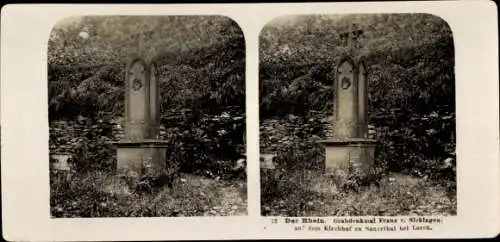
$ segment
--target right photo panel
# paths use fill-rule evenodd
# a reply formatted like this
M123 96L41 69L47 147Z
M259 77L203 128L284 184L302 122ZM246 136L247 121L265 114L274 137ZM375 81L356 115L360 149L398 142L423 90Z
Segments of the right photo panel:
M455 136L456 132L455 101L455 52L452 31L445 21L433 14L360 14L283 16L270 22L262 29L259 39L260 162L261 182L261 215L294 217L319 216L454 216L457 210Z

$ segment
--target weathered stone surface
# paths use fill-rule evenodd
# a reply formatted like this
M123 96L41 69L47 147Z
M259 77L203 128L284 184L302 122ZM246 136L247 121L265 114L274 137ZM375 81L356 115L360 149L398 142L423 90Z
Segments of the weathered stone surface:
M321 141L325 144L325 167L326 173L334 173L336 169L346 169L353 168L361 174L359 175L364 175L368 174L369 170L373 165L376 141L369 139L361 139L342 139Z
M261 153L260 156L260 165L261 169L275 169L276 167L276 165L274 164L273 160L276 155L276 154L265 153Z
M335 97L334 108L335 117L333 124L333 137L319 142L325 145L325 172L334 174L339 170L343 170L347 169L347 172L357 171L360 176L368 175L369 170L373 167L376 140L370 139L374 132L370 132L373 128L368 125L367 105L368 99L367 88L367 76L365 63L362 58L355 60L349 56L345 56L340 62L337 68L337 72L334 97Z
M138 57L130 63L127 72L127 78L125 90L125 120L124 125L125 131L123 139L114 143L117 147L117 171L119 175L124 175L131 178L152 177L158 177L167 174L167 161L166 157L167 145L167 141L159 140L160 136L160 105L159 88L156 76L156 65L153 63L149 63Z
M358 108L357 119L358 123L357 132L357 137L368 138L368 125L367 121L368 117L367 110L368 106L367 75L366 67L363 59L361 59L358 64L358 104Z
M334 97L335 97L334 105L336 106L336 115L334 136L338 138L349 137L357 137L357 132L358 96L358 85L357 70L354 61L349 58L345 58L339 65L337 69L337 76L335 84L336 85Z
M51 161L50 166L52 169L60 170L64 170L68 171L71 169L69 164L68 161L71 157L71 154L67 153L55 153L57 154L53 154L49 157L52 159L52 163Z
M138 142L132 142L122 141L117 143L119 148L117 151L117 169L118 173L130 177L157 177L167 174L167 168L166 157L167 153L166 144L157 140L142 140Z

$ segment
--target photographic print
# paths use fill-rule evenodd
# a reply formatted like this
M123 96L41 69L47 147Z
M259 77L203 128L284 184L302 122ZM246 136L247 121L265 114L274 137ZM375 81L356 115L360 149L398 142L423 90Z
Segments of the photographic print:
M7 241L93 241L287 239L480 238L497 236L499 225L499 149L498 14L493 2L481 1L371 2L369 3L181 4L14 4L3 6L1 17L1 89L0 102L2 226L3 235Z
M455 144L455 50L452 32L445 20L430 14L403 14L362 14L281 16L268 23L260 33L259 93L260 97L261 210L262 216L394 216L457 215Z
M50 210L52 218L81 217L175 217L198 216L239 216L247 214L246 157L244 142L245 120L245 43L242 31L236 23L227 16L76 16L59 21L52 30L48 44L48 83L50 139Z

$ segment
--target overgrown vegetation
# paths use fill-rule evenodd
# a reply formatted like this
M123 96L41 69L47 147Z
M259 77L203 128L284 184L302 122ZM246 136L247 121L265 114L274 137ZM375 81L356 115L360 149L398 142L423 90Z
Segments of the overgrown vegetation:
M50 200L52 217L172 217L195 216L221 216L246 215L246 181L227 181L210 179L188 174L181 174L179 179L175 179L172 187L163 186L154 191L144 191L139 193L129 188L124 180L118 178L112 173L95 171L84 173L76 173L71 177L56 171L51 171L51 196Z
M327 177L323 173L307 171L305 172L292 172L282 176L278 179L264 180L265 184L262 191L262 214L267 216L385 216L434 215L438 216L447 215L456 215L456 194L441 184L431 181L400 174L387 174L376 183L363 187L357 191L344 189L337 185L346 181L337 181L335 177ZM269 177L264 174L264 178Z
M161 90L161 122L167 131L163 138L171 139L176 150L177 162L188 162L182 167L189 167L195 172L210 169L214 173L223 168L216 165L219 161L229 162L238 159L244 149L243 143L245 99L244 72L244 40L242 32L236 24L229 19L218 17L86 17L64 28L55 28L49 43L49 118L52 124L57 121L75 122L80 119L86 119L80 125L82 130L71 138L87 139L83 143L95 145L97 149L107 150L105 141L118 138L111 133L113 121L124 115L124 90L125 66L130 55L134 54L134 42L140 37L132 35L142 31L155 30L150 38L146 38L144 45L156 59L159 64L158 76ZM57 139L69 139L63 129L51 136L51 144L55 144ZM86 39L79 37L83 31L91 36ZM89 152L94 155L97 151L88 146ZM90 159L94 164L105 159ZM194 28L188 31L181 31L187 26ZM177 29L175 23L181 23Z
M116 163L116 149L108 143L123 138L124 88L126 66L139 49L142 54L154 59L158 63L157 77L160 83L161 107L161 139L169 141L167 164L177 172L201 176L212 179L242 182L246 179L245 166L235 167L236 161L244 157L245 148L243 144L245 125L245 44L243 34L235 22L225 17L215 16L123 17L86 16L67 20L54 28L49 39L48 66L48 81L50 138L49 142L51 153L66 152L73 154L70 162L77 173L77 180L67 181L52 177L52 205L61 204L63 212L52 211L61 216L94 216L98 215L135 216L127 213L134 211L145 216L154 215L163 215L171 210L144 211L145 207L131 204L118 204L116 210L85 210L78 212L69 212L65 199L71 200L72 193L82 193L78 201L91 206L99 206L91 200L107 199L120 203L121 199L97 191L91 178L99 171L112 173ZM182 211L188 215L200 215L204 210L199 208L192 212ZM208 187L190 187L194 192ZM210 207L222 199L204 204ZM177 187L180 196L185 187ZM209 187L214 193L221 187ZM138 37L140 32L144 33L144 38ZM60 187L71 186L65 190ZM82 174L94 174L87 177ZM187 201L177 197L178 201Z
M270 209L271 214L282 208L293 214L309 211L302 207L293 207L315 194L304 193L304 197L284 199L286 206L279 208L274 205L281 200L280 194L299 194L308 187L299 179L292 178L294 171L315 172L323 169L324 149L317 141L331 136L333 108L333 90L335 63L349 50L342 46L338 33L348 30L349 25L353 24L364 32L354 53L359 56L364 56L368 67L368 81L369 93L368 118L371 136L379 141L376 151L376 165L366 186L359 186L362 182L349 175L330 178L334 180L342 180L343 184L331 185L354 197L364 209L372 208L370 204L364 204L359 196L348 193L355 190L369 196L389 192L383 189L403 189L397 184L374 190L368 186L375 183L394 172L417 177L428 186L424 192L435 188L434 183L438 183L446 192L455 193L455 104L454 49L452 32L448 25L438 17L425 14L376 14L372 15L304 16L290 18L286 21L278 21L265 27L260 35L260 95L261 151L275 153L278 171L262 174L263 210ZM382 196L376 200L383 203L390 198ZM349 210L336 213L362 214ZM272 123L276 124L273 130L265 127Z

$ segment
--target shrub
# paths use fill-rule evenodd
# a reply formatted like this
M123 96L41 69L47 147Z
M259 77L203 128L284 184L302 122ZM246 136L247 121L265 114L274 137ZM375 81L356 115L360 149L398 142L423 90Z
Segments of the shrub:
M50 36L48 58L49 119L52 127L58 121L76 122L81 117L91 120L81 125L85 131L72 133L68 131L55 132L51 129L50 145L52 153L67 142L70 147L66 151L75 153L73 161L79 171L97 170L113 166L115 150L106 142L119 138L115 135L105 131L109 126L106 120L99 122L101 112L109 113L112 118L122 117L124 113L124 87L126 62L130 54L128 50L131 44L135 43L127 33L142 29L157 30L148 42L149 50L156 52L157 72L161 99L160 108L162 114L188 109L194 110L195 115L174 123L163 120L162 123L169 128L168 132L174 132L165 138L170 141L167 163L179 166L182 170L200 174L219 176L226 174L232 175L232 164L241 157L243 142L245 103L245 41L242 31L236 23L226 17L174 17L112 17L85 17L67 26L56 26ZM193 35L197 35L196 41L180 46L174 46L167 51L162 47L171 36L180 40ZM175 28L155 28L155 26L177 25L186 22L194 31L184 31L184 34L172 36ZM86 31L90 36L85 39L79 37L80 31ZM139 25L130 27L129 21L138 21ZM229 111L230 117L225 116Z
M221 115L194 115L188 116L179 121L166 120L162 121L167 126L168 134L165 139L169 141L170 146L168 150L168 163L178 164L181 172L197 174L213 177L219 176L223 178L231 174L236 161L244 156L241 154L244 152L243 141L243 134L245 127L243 117L224 113Z
M335 59L341 57L346 51L333 41L332 46L324 45L325 42L332 42L342 22L346 24L351 20L365 27L365 34L372 37L361 40L364 47L355 53L365 56L368 67L368 122L376 127L376 135L379 142L377 149L377 166L389 170L431 176L442 172L440 168L443 160L454 156L455 142L455 105L454 48L453 37L449 28L443 20L427 15L415 15L347 16L341 20L311 19L280 29L268 28L261 37L265 46L260 50L262 58L260 69L260 117L264 119L277 119L286 120L289 114L306 117L315 111L325 115L332 111L333 103ZM325 23L332 28L332 32L316 28L315 21ZM282 53L278 43L287 43L290 51L286 54ZM305 42L303 30L311 33L314 37ZM301 139L297 143L308 142L306 138L298 137L289 133L289 137ZM301 130L306 128L300 123L293 123L294 128ZM400 32L401 26L405 26L415 31ZM306 44L317 47L305 52ZM292 154L287 156L296 156L302 160L302 154ZM421 26L414 23L426 23ZM438 176L443 178L449 175Z
M109 170L113 169L116 163L115 148L111 144L107 143L110 140L106 139L99 139L91 141L85 138L81 138L75 150L75 154L73 156L72 161L76 170L83 172L93 170Z
M273 159L277 166L283 168L287 170L305 170L303 169L321 170L324 166L324 148L320 144L310 141L304 141L297 139L290 145L285 147L284 146L282 150L278 151L277 156Z

